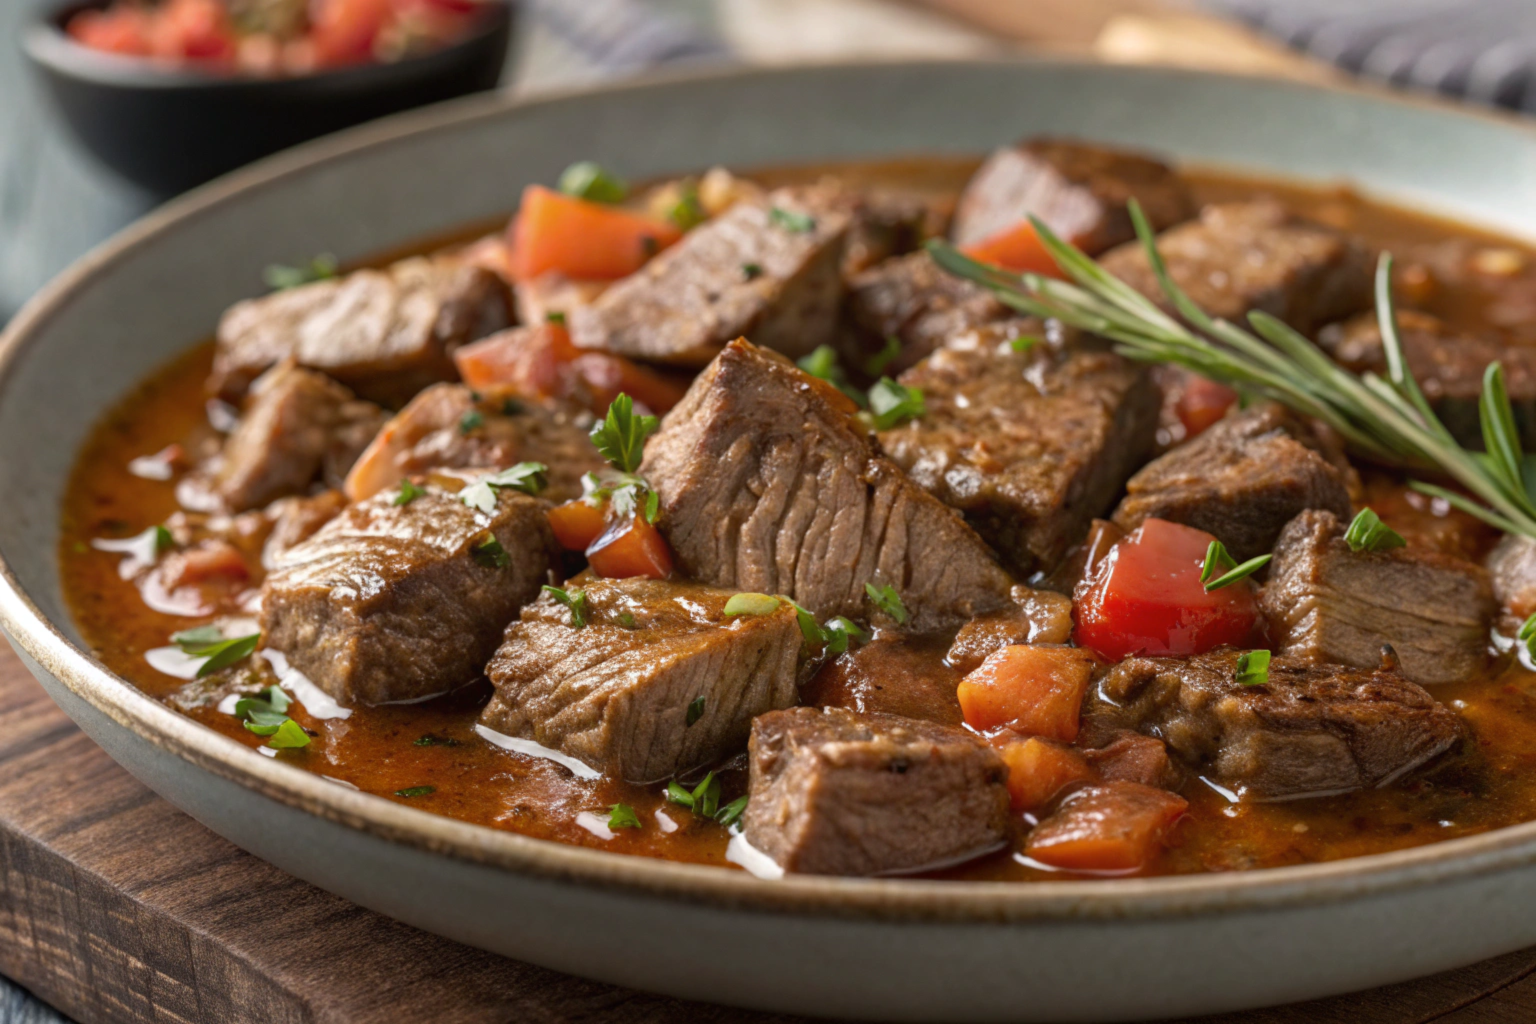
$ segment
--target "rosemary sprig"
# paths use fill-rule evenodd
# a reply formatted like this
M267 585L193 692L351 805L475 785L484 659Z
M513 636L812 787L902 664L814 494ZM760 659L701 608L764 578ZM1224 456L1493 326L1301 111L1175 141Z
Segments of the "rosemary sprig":
M1105 337L1126 357L1146 362L1173 363L1206 377L1273 400L1330 425L1355 452L1375 462L1450 476L1480 501L1423 480L1410 480L1411 488L1443 500L1505 531L1536 538L1536 473L1528 480L1524 456L1498 361L1487 366L1479 406L1485 453L1462 448L1435 414L1408 367L1402 347L1391 288L1391 256L1383 253L1375 277L1375 299L1387 366L1387 378L1371 373L1355 375L1332 361L1308 339L1271 315L1256 311L1247 316L1252 331L1206 314L1175 284L1156 247L1153 232L1138 203L1130 201L1130 213L1156 279L1178 317L1171 315L1032 217L1037 234L1070 282L1030 273L1017 274L975 261L939 240L927 243L932 257L946 271L986 287L1009 307Z

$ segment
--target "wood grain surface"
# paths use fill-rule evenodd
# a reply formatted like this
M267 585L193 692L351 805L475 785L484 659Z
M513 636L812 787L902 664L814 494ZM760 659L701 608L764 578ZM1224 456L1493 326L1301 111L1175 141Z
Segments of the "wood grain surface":
M0 650L0 971L83 1024L271 1022L490 1024L563 1024L592 1021L771 1024L795 1019L685 1002L589 982L497 957L393 922L310 886L239 850L164 802L118 767L59 711L7 648ZM1526 950L1463 970L1377 991L1296 1006L1205 1019L1204 1024L1365 1024L1436 1021L1463 1024L1536 1021L1536 950Z

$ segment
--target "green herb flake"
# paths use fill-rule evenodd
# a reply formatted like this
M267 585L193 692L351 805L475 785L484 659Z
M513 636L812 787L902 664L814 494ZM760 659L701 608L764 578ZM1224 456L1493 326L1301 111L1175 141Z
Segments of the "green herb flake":
M430 733L422 736L413 741L413 746L424 747L440 746L451 747L460 745L458 740L436 734Z
M902 348L900 339L894 335L888 335L881 351L868 359L864 365L865 372L872 377L880 377L892 361L901 354Z
M924 415L926 411L923 393L920 388L904 386L887 377L881 377L869 391L869 405L875 428L879 430L886 430Z
M1030 351L1038 345L1044 344L1044 340L1036 336L1020 335L1011 339L1009 344L1013 351L1022 353Z
M911 617L894 586L887 584L877 586L872 583L865 583L865 590L870 599L880 611L896 621L898 625L905 625Z
M667 783L666 798L669 802L687 807L695 814L701 817L713 817L717 812L720 793L720 782L712 770L704 778L691 792L674 780Z
M157 525L152 528L155 541L154 549L157 556L171 549L175 543L172 533L165 525Z
M306 265L296 266L273 264L266 267L263 273L263 280L267 287L273 291L282 291L319 281L336 277L339 269L335 257L330 254L322 254L315 257Z
M171 641L190 657L204 657L208 659L197 669L196 678L200 679L239 662L252 654L260 641L261 633L256 633L236 638L224 638L217 627L209 625L172 634Z
M611 829L629 828L636 829L641 829L641 823L634 809L628 805L621 803L616 803L609 808L607 825Z
M788 210L774 205L769 212L769 219L771 223L793 233L808 233L815 230L816 222L814 218L807 214L800 212Z
M744 280L749 282L754 280L763 275L763 267L759 264L751 262L741 265L741 272Z
M1261 649L1242 653L1237 660L1235 677L1238 684L1245 686L1267 685L1271 655L1270 651Z
M488 535L473 545L471 552L476 563L486 568L500 569L509 566L511 562L511 557L499 540L493 535Z
M739 821L747 806L750 799L746 796L742 796L720 808L713 817L717 822L729 828L735 825Z
M502 489L513 489L536 497L547 485L548 466L537 462L522 462L511 467L483 477L459 491L459 501L485 514L493 514L497 504L497 492Z
M595 425L590 432L591 439L598 450L608 461L622 472L632 474L638 470L643 454L645 440L659 427L659 418L653 415L635 415L631 396L621 393L611 403L604 419Z
M686 232L708 220L708 214L699 198L697 187L693 182L684 182L680 189L679 196L667 212L667 218L680 229Z
M737 593L727 600L723 610L723 616L759 616L770 615L777 611L782 602L778 597L757 593Z
M849 649L851 641L855 639L861 642L867 642L870 638L870 634L846 617L838 616L827 621L822 628L827 638L827 652L834 655L841 655Z
M645 257L650 258L660 251L660 243L654 236L647 234L639 238L642 253Z
M1273 556L1269 554L1255 557L1238 566L1220 541L1213 540L1208 547L1202 567L1200 579L1206 592L1211 592L1231 585L1249 576L1269 563Z
M467 435L482 427L485 422L485 416L477 409L468 409L461 417L458 423L458 430L461 435Z
M404 798L412 798L430 795L435 792L435 787L430 785L422 785L403 789L395 791L396 796Z
M685 718L685 726L690 727L698 721L702 716L705 710L705 697L701 695L692 700L687 706Z
M1354 518L1346 531L1344 539L1353 552L1379 552L1406 546L1405 539L1382 522L1377 514L1371 508L1364 508Z
M299 724L290 718L283 722L268 740L266 746L275 749L300 749L308 746L311 742L311 737Z
M420 487L407 478L402 481L398 492L390 504L394 506L404 506L427 493L425 489Z
M549 585L543 585L542 590L548 593L558 602L567 608L572 618L572 628L581 629L588 625L587 604L587 595L583 589L573 589L569 591Z
M500 406L500 413L504 416L514 416L519 415L525 411L523 404L515 398L502 398Z
M619 617L620 624L626 628L631 629L637 628L637 622L633 614L624 611Z
M821 345L807 355L798 360L796 364L801 370L814 377L824 380L833 385L862 408L867 407L868 402L864 394L848 382L846 375L839 363L836 352L830 345Z
M562 326L566 324L566 313L556 310L547 312L545 318L546 322L550 324Z
M568 195L594 202L606 204L622 203L628 197L628 188L625 182L592 161L581 161L571 165L564 170L558 180L558 190Z
M816 644L826 644L830 638L811 612L797 603L791 601L789 602L796 612L798 625L806 642Z

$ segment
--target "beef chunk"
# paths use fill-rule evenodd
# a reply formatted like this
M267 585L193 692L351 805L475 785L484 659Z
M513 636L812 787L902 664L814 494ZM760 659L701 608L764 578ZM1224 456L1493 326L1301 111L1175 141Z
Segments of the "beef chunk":
M1495 596L1506 616L1500 627L1512 633L1529 617L1536 613L1536 541L1519 535L1510 534L1505 536L1490 553L1486 562Z
M1058 355L1039 345L1022 354L995 336L982 345L941 349L901 377L902 383L923 389L927 414L878 435L889 457L935 497L957 509L1018 575L1054 567L1087 530L1091 518L1108 512L1127 479L1149 456L1161 397L1144 368L1109 353L1082 352Z
M1503 535L1497 528L1468 513L1453 507L1443 499L1420 493L1408 486L1401 475L1367 467L1362 476L1361 493L1355 497L1355 507L1370 507L1385 524L1403 537L1410 548L1423 551L1435 551L1481 564Z
M1209 315L1244 324L1249 311L1270 313L1304 335L1312 336L1321 326L1370 306L1372 261L1364 248L1336 230L1290 216L1279 203L1267 200L1207 206L1198 220L1160 233L1156 243L1174 281ZM1166 300L1140 244L1132 241L1104 255L1102 265L1132 287L1166 306Z
M348 389L320 373L300 367L287 358L255 381L240 421L225 443L210 482L223 507L235 512L260 507L277 498L306 490L318 477L337 486L388 416L376 405L356 399Z
M560 407L535 405L497 395L479 395L461 384L440 384L423 391L382 428L366 451L359 457L346 481L347 494L356 501L397 485L401 479L434 468L504 469L523 461L542 462L548 467L548 487L541 496L558 503L582 495L580 479L584 473L600 471L605 465L586 435L591 416Z
M1347 462L1309 424L1275 404L1267 403L1230 415L1192 440L1151 462L1127 482L1127 494L1113 514L1114 524L1129 532L1151 517L1196 527L1217 536L1239 562L1269 552L1286 523L1306 509L1324 509L1346 518L1351 512Z
M262 549L262 564L267 567L273 565L280 554L307 539L346 508L348 502L344 494L337 490L327 490L312 496L293 496L280 499L267 507L265 515L272 525Z
M1001 845L1006 835L1008 811L1007 770L997 753L959 729L887 715L801 707L762 715L753 722L750 745L750 799L743 819L747 840L790 872L836 875L869 875L912 871L965 859Z
M1352 552L1344 540L1347 524L1330 512L1318 510L1301 513L1281 533L1260 603L1281 653L1362 668L1378 665L1383 645L1392 645L1405 677L1424 685L1469 679L1485 667L1489 627L1496 605L1486 570L1456 557L1404 548L1381 552Z
M959 674L967 674L977 668L991 654L1004 647L1017 644L1066 644L1073 628L1071 599L1064 594L1016 585L1013 591L1013 606L978 616L961 627L946 655L946 660Z
M867 643L859 645L825 664L802 690L800 703L816 707L836 707L854 711L890 714L942 724L960 726L963 720L956 692L962 674L946 663L942 636L914 638L897 635L881 635Z
M724 617L723 609L733 592L685 584L634 578L581 581L587 625L575 628L569 609L546 595L527 607L511 626L486 672L498 691L480 718L488 728L560 751L610 775L638 783L655 782L735 754L745 746L753 716L794 704L802 638L793 607L784 602L773 614Z
M995 151L972 176L959 201L951 233L958 246L975 244L1019 224L1034 214L1058 234L1093 255L1136 238L1128 210L1129 199L1137 199L1155 229L1159 231L1195 216L1195 203L1187 187L1167 165L1140 154L1065 140L1037 139Z
M1085 706L1084 737L1090 745L1126 727L1161 737L1176 756L1202 775L1241 795L1264 799L1315 796L1386 784L1448 749L1459 736L1457 717L1419 686L1388 667L1364 670L1277 656L1271 663L1267 685L1245 687L1236 681L1237 650L1221 650L1189 659L1131 658L1109 670Z
M913 251L928 238L942 235L947 227L950 204L925 194L907 191L875 188L861 194L842 260L842 274L848 278L892 257Z
M1485 370L1492 362L1499 361L1504 369L1506 386L1524 442L1536 446L1536 348L1510 344L1496 336L1460 331L1428 314L1405 310L1398 313L1399 335L1408 366L1440 418L1463 445L1482 447L1478 402ZM1385 375L1386 363L1378 321L1374 313L1364 313L1342 323L1330 325L1319 334L1318 344L1338 362L1355 373L1372 372Z
M301 366L323 371L369 399L396 408L432 382L457 379L450 355L457 346L506 327L511 316L506 285L494 272L446 256L409 258L378 270L366 269L237 303L224 314L218 329L211 388L232 401L242 395L252 380L285 357L293 357Z
M467 479L441 474L428 479L424 494L400 506L388 492L351 506L308 539L277 556L263 587L262 628L266 646L282 651L292 664L337 700L373 703L409 700L455 688L476 678L497 646L504 627L547 581L558 548L546 520L547 503L511 490L500 490L495 510L487 515L463 503L452 488Z
M701 375L649 443L641 472L660 495L663 528L682 574L710 585L789 596L819 615L866 617L872 610L864 585L873 582L894 585L919 630L1007 605L1012 582L978 536L953 512L924 491L881 454L853 415L853 403L826 383L806 375L782 357L738 339Z
M1175 788L1180 779L1180 773L1169 757L1166 745L1161 739L1124 729L1105 745L1084 751L1085 760L1106 781L1130 782L1160 788Z
M849 200L833 188L779 189L762 201L738 203L717 218L688 233L683 240L649 261L640 271L610 286L593 303L573 309L568 320L574 344L655 362L703 367L733 338L747 334L758 344L798 357L833 339L843 288L839 266L853 216Z
M575 309L590 304L607 288L607 281L574 281L557 272L551 271L530 280L518 283L515 288L515 306L519 322L526 325L545 324L551 315L570 316Z
M886 372L895 373L913 366L951 338L978 327L1012 319L1016 315L983 287L951 275L940 268L925 250L887 260L851 277L846 311L854 326L865 336L865 347L877 352L887 338L895 338L900 346L898 354L887 364Z

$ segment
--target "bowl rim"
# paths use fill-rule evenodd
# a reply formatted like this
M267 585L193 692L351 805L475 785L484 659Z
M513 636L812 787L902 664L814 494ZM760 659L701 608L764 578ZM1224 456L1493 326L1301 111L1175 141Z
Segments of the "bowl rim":
M28 595L0 550L0 622L17 647L74 694L136 736L205 770L287 805L388 841L473 864L562 883L749 911L869 920L969 924L1102 920L1130 921L1285 909L1379 896L1427 885L1462 881L1536 865L1536 821L1394 852L1281 868L1195 875L1015 883L794 876L767 882L738 870L612 853L473 825L345 788L310 772L280 763L213 731L141 692L64 635ZM151 212L78 259L33 296L0 334L0 402L15 383L16 369L44 326L82 289L148 241L247 193L274 186L293 173L431 133L497 119L509 111L576 105L609 93L637 94L730 79L776 79L810 72L855 73L865 69L921 73L922 68L1013 67L1060 68L1136 80L1172 77L1217 86L1223 81L1256 77L1176 68L1104 64L1075 58L1029 56L962 60L849 60L774 67L675 70L625 82L564 89L521 100L495 94L468 97L408 112L302 145L215 180ZM1269 88L1319 95L1343 92L1381 102L1479 119L1536 137L1536 127L1512 117L1371 87L1322 85L1263 78Z
M391 62L371 62L298 75L262 76L236 74L218 76L193 64L167 64L148 58L98 51L74 41L62 27L64 14L103 5L107 0L65 0L36 7L21 30L21 47L31 61L53 73L99 86L168 92L200 90L214 91L331 89L360 90L395 77L413 77L456 64L467 56L467 51L510 30L519 0L485 0L474 30L442 47Z

